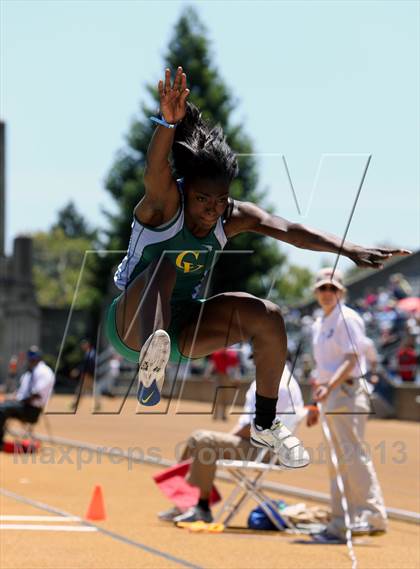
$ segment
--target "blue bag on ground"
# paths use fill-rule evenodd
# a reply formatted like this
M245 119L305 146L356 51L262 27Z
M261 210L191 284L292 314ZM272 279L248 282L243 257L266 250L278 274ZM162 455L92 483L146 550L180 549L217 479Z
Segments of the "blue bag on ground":
M273 523L264 511L261 506L259 506L251 511L248 518L248 528L259 530L273 530L278 531L278 528ZM279 522L285 530L287 526L280 514L281 509L285 507L286 503L282 500L274 500L269 502L264 502L264 505L268 507L277 521Z

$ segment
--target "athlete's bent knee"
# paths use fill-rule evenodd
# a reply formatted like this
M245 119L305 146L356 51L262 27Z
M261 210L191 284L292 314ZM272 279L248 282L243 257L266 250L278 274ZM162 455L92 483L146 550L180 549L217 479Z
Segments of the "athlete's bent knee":
M264 300L265 310L265 315L266 325L270 325L273 329L275 331L281 334L285 334L285 326L283 317L281 311L280 307L274 303L268 300Z
M267 300L263 300L263 301L267 315L269 318L274 320L283 322L283 318L280 307L278 305L271 301Z

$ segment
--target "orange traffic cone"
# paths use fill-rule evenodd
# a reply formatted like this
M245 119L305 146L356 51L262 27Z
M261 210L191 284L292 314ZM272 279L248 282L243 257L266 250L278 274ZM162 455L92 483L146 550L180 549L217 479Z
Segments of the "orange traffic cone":
M85 517L87 520L96 521L101 521L106 519L105 505L104 502L102 487L101 485L96 485L94 488L91 500L87 511Z

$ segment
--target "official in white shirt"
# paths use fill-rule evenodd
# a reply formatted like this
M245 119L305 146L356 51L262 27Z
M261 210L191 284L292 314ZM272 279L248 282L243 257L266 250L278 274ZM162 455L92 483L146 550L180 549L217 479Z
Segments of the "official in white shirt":
M364 438L367 416L370 411L370 405L366 379L366 357L372 349L371 341L365 335L364 321L356 312L344 304L343 300L345 289L341 273L331 268L319 270L314 287L314 294L324 313L313 323L313 351L316 364L315 377L317 386L314 392L314 400L322 403L325 419L331 433L334 449L338 459L348 505L353 534L368 533L372 535L386 530L386 510L374 466L364 443ZM345 528L341 497L337 482L335 471L328 452L332 516L325 538L342 535Z
M4 402L0 404L0 451L3 445L3 440L6 422L9 418L17 419L23 422L36 423L52 392L55 380L55 376L53 370L43 361L41 352L37 346L31 346L27 353L27 370L21 377L19 387L15 395L15 398Z

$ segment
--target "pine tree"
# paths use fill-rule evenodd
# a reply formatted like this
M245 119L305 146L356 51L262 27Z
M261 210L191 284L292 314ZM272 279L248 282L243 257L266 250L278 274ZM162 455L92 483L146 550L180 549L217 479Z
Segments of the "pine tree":
M188 76L189 100L198 106L204 116L211 124L220 123L231 147L238 155L240 174L231 186L232 198L257 203L266 209L262 194L257 191L258 178L252 143L241 125L232 125L230 119L231 113L238 103L220 77L212 59L207 33L194 8L186 7L176 25L162 68L169 67L173 73L180 64ZM109 224L107 250L127 249L133 209L144 194L143 175L147 148L155 126L149 119L159 106L157 87L149 85L145 88L153 100L153 105L142 104L141 115L131 126L127 139L127 147L120 152L106 180L106 188L117 202L119 208L117 214L108 214ZM216 266L210 289L213 294L223 291L244 290L263 297L272 283L272 277L285 262L285 255L281 253L275 240L255 234L242 234L231 240L225 250L251 250L254 254L242 255L222 255ZM111 255L101 261L97 273L104 283L109 281L104 278L118 259Z
M89 227L89 226L82 214L77 209L73 201L71 199L58 213L58 221L52 226L51 230L62 229L65 236L72 239L75 238L84 238L94 241L97 237L97 232Z

